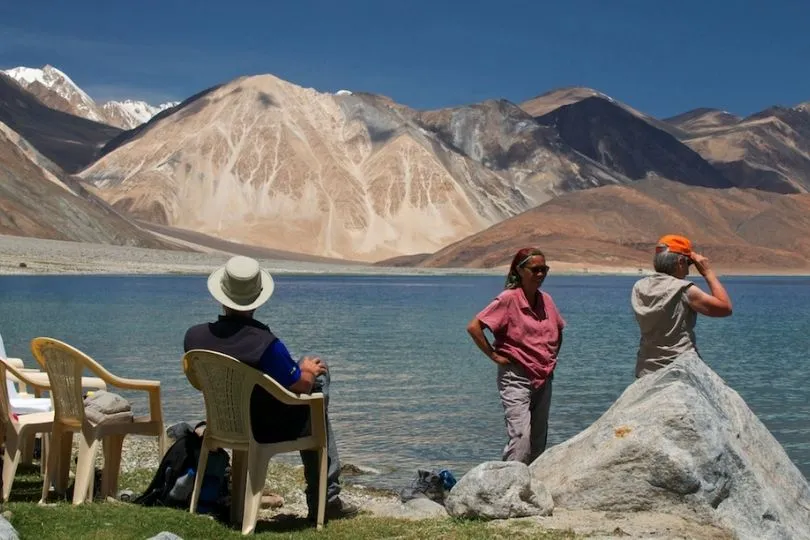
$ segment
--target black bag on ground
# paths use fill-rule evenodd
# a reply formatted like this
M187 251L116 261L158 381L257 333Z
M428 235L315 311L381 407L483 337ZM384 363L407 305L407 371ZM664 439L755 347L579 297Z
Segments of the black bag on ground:
M443 505L445 496L444 482L440 475L433 471L418 469L416 478L412 481L410 486L400 490L400 498L403 503L420 497L424 497Z
M152 481L142 495L135 499L133 503L147 506L164 506L189 509L191 496L196 475L199 457L202 447L202 438L195 430L205 423L201 422L193 429L188 426L178 434L176 441L171 445L159 465ZM230 461L228 454L222 449L210 451L198 505L198 512L203 513L220 513L228 503L229 481L228 477Z

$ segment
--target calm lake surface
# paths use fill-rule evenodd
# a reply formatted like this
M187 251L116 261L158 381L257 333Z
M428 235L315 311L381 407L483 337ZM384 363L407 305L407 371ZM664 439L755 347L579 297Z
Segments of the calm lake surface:
M406 485L418 467L452 469L458 476L481 461L498 459L506 438L496 387L494 365L475 348L465 331L467 321L502 289L501 277L289 276L277 276L275 296L256 314L284 341L294 355L320 354L332 367L333 391L330 409L343 462L376 468L382 473L363 482L396 488ZM181 370L182 338L188 326L215 319L219 308L207 293L204 276L0 276L0 329L9 355L23 358L27 366L34 367L28 342L40 334L64 340L91 355L114 373L126 377L159 379L163 386L163 408L168 422L198 420L205 416L201 397L189 384ZM699 319L697 332L702 357L740 394L785 448L806 478L810 473L810 278L736 277L723 279L734 301L735 314L729 319ZM627 300L635 277L550 275L545 285L569 324L555 379L549 444L560 443L593 423L632 382L638 331ZM124 393L139 407L146 408L145 399Z

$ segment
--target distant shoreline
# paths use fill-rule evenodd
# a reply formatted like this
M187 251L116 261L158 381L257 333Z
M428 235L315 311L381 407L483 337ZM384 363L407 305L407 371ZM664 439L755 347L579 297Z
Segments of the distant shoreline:
M232 254L221 252L195 252L175 251L8 236L0 235L0 275L28 276L35 275L206 275L223 264ZM436 276L480 275L503 276L507 267L486 268L482 269L462 268L385 267L368 265L327 263L272 259L260 259L264 267L274 274L400 276ZM549 263L554 275L595 275L640 276L650 273L652 269L635 266L615 267L596 264L559 262L552 259ZM722 275L775 277L810 277L810 271L800 271L748 268L720 269Z

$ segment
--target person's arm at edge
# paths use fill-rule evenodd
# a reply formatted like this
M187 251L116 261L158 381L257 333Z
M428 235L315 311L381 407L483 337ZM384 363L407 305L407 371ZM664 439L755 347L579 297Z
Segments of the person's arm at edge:
M733 308L729 295L709 264L709 259L696 253L693 253L692 258L696 268L705 279L711 294L706 293L696 286L692 286L687 289L687 298L690 306L697 312L710 317L726 317L732 315Z

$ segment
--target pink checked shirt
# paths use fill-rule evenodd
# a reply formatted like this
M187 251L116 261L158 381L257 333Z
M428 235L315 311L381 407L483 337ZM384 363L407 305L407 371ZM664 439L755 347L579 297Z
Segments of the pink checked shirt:
M565 322L549 294L541 290L535 309L530 306L522 290L518 288L505 290L477 315L478 320L491 330L495 338L493 346L496 351L522 365L533 387L538 388L547 380L555 368Z

